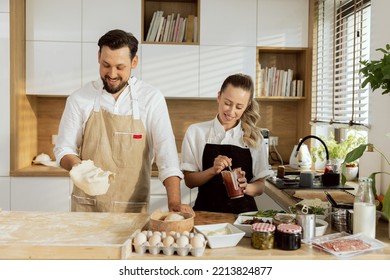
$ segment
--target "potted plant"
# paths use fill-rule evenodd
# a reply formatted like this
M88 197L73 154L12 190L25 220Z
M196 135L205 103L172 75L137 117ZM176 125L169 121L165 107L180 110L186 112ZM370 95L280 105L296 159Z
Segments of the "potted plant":
M379 174L385 174L390 175L390 173L385 171L378 171L370 174L369 178L371 178L373 183L372 186L373 193L375 197L381 205L378 210L382 211L387 218L390 219L390 185L388 188L386 194L382 197L376 194L375 180L375 176ZM357 162L366 150L368 146L371 146L373 150L377 151L384 159L386 163L390 166L390 163L386 156L380 151L372 144L368 143L369 144L362 144L348 153L345 158L344 162L342 164L342 168L346 168L344 167L350 162ZM342 185L346 184L346 177L342 173Z
M336 140L332 132L327 139L322 138L327 147L331 164L336 165L339 167L344 160L348 152L349 152L360 145L366 142L366 138L362 135L360 135L358 131L354 130L353 133L349 133L348 137L346 139L342 139L339 144ZM325 149L322 145L320 146L311 148L312 162L316 163L317 159L325 164L325 160L326 156L325 153ZM350 162L348 166L356 170L357 166L357 162Z
M385 49L381 48L375 50L383 53L383 57L379 60L370 60L372 61L365 60L360 62L364 67L359 70L359 73L363 75L365 79L363 80L362 85L363 89L369 82L372 90L373 91L377 89L383 89L382 94L390 94L390 44L386 44Z

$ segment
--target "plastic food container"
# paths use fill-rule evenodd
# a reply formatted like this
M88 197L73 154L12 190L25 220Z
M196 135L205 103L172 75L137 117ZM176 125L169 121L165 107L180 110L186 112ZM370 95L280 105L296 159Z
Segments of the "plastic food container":
M253 248L262 250L271 249L274 247L274 241L275 227L273 224L265 223L256 223L252 225L252 229L251 244Z
M301 246L302 227L298 225L294 224L281 224L277 226L276 234L275 232L276 238L276 248L283 250L296 250L300 248Z

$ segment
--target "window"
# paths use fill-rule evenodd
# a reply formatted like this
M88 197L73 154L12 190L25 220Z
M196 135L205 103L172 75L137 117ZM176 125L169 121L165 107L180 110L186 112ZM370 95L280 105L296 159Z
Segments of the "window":
M368 99L369 87L361 88L362 79L359 75L359 71L362 66L359 61L369 59L370 45L370 0L316 0L315 9L313 40L312 111L312 124L325 124L334 128L357 127L368 127Z

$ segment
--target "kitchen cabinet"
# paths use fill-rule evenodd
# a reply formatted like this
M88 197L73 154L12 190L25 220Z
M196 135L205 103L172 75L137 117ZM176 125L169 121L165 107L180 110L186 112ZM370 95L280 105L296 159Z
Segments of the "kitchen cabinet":
M0 211L3 210L9 211L10 209L10 177L0 177Z
M142 79L146 82L161 90L165 97L178 97L182 98L191 97L199 97L199 46L195 45L144 44L142 47L142 55L141 59L142 67L141 71Z
M149 213L151 213L158 209L160 209L163 211L168 211L168 206L166 189L165 187L159 179L155 177L153 178L152 176L151 180L150 195L150 202ZM181 190L181 199L183 204L191 204L191 196L190 189L186 187L183 180L182 179L180 188Z
M0 62L0 92L1 96L0 109L0 156L0 176L9 176L10 164L10 29L10 18L6 3L7 1L2 0L0 7Z
M92 42L96 44L101 36L111 29L122 29L132 33L137 38L141 38L141 30L140 26L141 20L141 0L111 0L108 5L107 1L98 0L82 0L82 42Z
M82 33L81 24L81 15L82 1L78 0L69 0L65 1L59 0L26 0L26 41L45 41L68 42L80 42ZM52 61L52 65L56 63Z
M237 1L235 0L203 0L201 3L201 11L200 40L201 45L228 46L256 46L256 20L257 4L256 0Z
M69 177L11 177L11 211L43 211L70 212L70 196L72 188L72 184Z
M216 98L224 79L228 76L237 73L244 73L251 76L254 81L255 79L256 57L256 47L243 47L221 46L206 46L200 45L200 62L199 85L199 96L202 98Z
M66 96L81 86L81 43L67 42L56 42L26 41L26 79L26 94L51 95L59 95Z
M257 46L278 47L308 47L308 36L309 32L308 28L309 20L309 0L258 0L257 25Z
M55 0L28 0L26 4L26 94L33 95L67 96L87 82L99 79L97 57L97 41L103 34L112 29L118 28L131 32L139 39L140 29L141 0L115 0L110 3L115 12L107 12L108 7L106 1L78 0L65 1Z
M9 0L0 0L0 13L9 13Z

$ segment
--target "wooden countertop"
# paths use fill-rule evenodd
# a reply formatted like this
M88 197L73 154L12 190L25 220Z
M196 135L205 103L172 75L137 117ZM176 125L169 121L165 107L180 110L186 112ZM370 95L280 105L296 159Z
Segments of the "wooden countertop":
M263 250L256 250L251 247L250 238L244 237L235 247L214 249L206 248L203 255L199 257L189 255L184 257L176 255L167 256L162 253L155 255L148 253L138 254L131 250L131 236L136 230L142 229L146 224L150 215L144 214L120 213L82 213L32 212L2 211L0 217L0 259L176 259L196 259L233 260L237 259L244 260L265 260L292 259L296 260L317 259L336 259L336 257L304 244L296 251L286 251L277 249ZM219 223L233 223L237 217L233 214L202 212L196 212L195 225ZM353 259L390 259L390 246L387 246L384 250L353 257ZM377 226L377 239L390 245L390 241L388 234L388 222L380 221Z
M322 259L338 259L332 255L302 243L301 248L293 251L288 251L276 249L262 250L256 250L251 247L251 238L244 237L236 247L212 249L206 247L204 254L198 258L190 255L183 257L177 255L167 256L161 253L157 255L153 255L146 253L141 255L134 252L130 255L129 259L193 259L230 260L299 260ZM353 257L352 259L364 259L368 260L373 259L390 260L390 241L388 233L388 223L381 220L377 226L377 239L389 245L384 250ZM233 223L237 216L233 214L222 213L196 212L195 225L218 223ZM327 233L331 233L330 229Z

